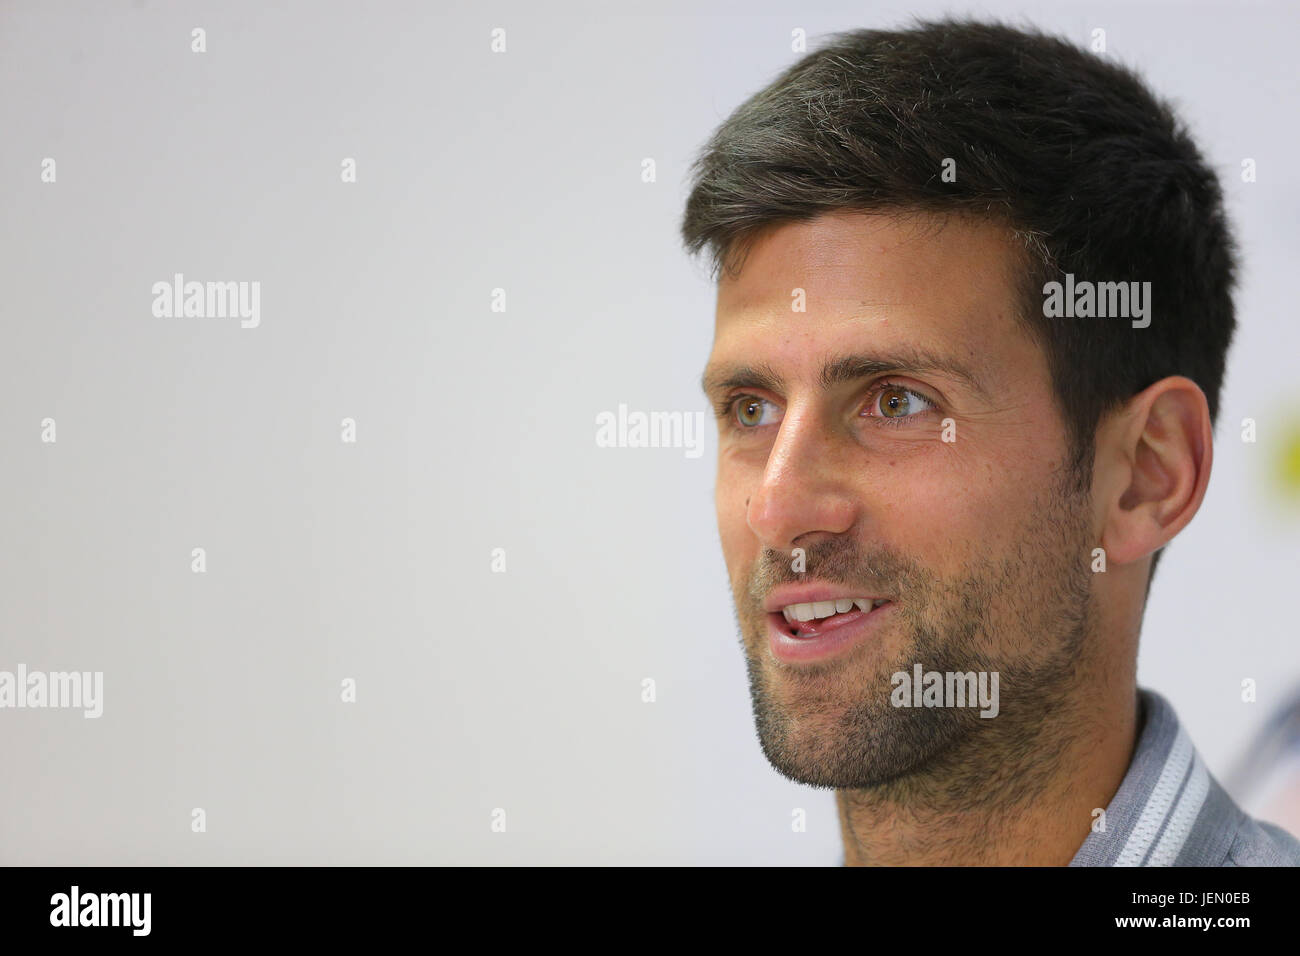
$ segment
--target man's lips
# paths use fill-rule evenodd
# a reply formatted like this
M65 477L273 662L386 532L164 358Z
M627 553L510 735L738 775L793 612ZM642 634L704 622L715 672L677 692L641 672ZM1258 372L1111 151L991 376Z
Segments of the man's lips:
M875 600L887 599L888 595L867 590L854 590L852 586L812 582L802 582L797 584L783 585L772 590L763 601L762 606L766 612L777 612L786 606L803 603L814 603L842 599L869 598Z
M884 611L892 609L892 603L887 596L867 590L857 590L861 586L813 582L803 582L774 588L762 603L767 618L772 651L777 658L792 663L836 656L865 636L877 630L878 619L890 616Z
M895 606L891 601L878 604L869 604L866 612L855 605L851 610L805 621L792 621L788 619L789 605L783 611L770 611L766 615L770 651L777 660L793 665L823 661L843 656L856 646L879 632L892 617Z
M777 615L792 627L802 626L809 631L819 622L866 613L889 600L887 596L849 587L811 582L781 586L769 593L762 606L767 613Z

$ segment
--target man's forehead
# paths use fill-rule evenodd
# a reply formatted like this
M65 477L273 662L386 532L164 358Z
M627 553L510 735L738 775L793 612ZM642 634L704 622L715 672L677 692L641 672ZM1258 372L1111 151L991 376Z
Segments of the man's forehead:
M846 356L919 357L907 367L943 364L972 371L982 380L981 370L1024 359L1028 341L1014 317L1021 303L1016 299L1014 248L1004 227L967 218L841 213L774 229L753 243L739 273L719 281L715 338L709 373L761 362L791 374L820 374L827 361Z
M782 224L763 233L748 246L739 273L721 275L717 290L717 321L720 326L737 317L749 321L805 316L812 321L845 320L922 310L960 317L962 312L1006 303L1016 285L1014 247L1004 226L967 217L891 213L837 212L808 221Z

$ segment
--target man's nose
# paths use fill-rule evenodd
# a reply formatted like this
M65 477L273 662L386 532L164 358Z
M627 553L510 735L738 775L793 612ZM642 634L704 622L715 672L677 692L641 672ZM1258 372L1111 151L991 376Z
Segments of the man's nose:
M857 505L848 478L843 445L813 410L790 408L782 421L770 452L760 483L748 500L746 521L765 547L785 551L810 542L813 535L845 533L853 526L857 513Z

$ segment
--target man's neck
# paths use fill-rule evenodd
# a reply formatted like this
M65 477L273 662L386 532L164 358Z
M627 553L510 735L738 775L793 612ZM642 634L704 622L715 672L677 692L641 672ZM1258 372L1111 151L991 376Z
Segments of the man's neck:
M961 776L966 786L955 786L955 779L917 779L867 790L839 790L836 796L845 851L844 865L1068 865L1092 828L1095 808L1105 808L1118 790L1130 763L1138 734L1137 688L1129 682L1127 690L1056 723L1045 722L1034 746L1020 748L1021 760L994 759L983 769L984 785L971 793L969 764Z

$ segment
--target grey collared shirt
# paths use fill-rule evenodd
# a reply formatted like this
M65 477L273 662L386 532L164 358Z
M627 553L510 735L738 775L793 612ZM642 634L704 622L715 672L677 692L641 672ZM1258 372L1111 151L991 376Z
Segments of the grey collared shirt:
M1073 866L1300 866L1300 840L1274 824L1259 822L1244 813L1209 772L1168 701L1152 690L1140 689L1139 737L1130 766L1110 804L1105 809L1105 832L1091 831L1069 865Z

